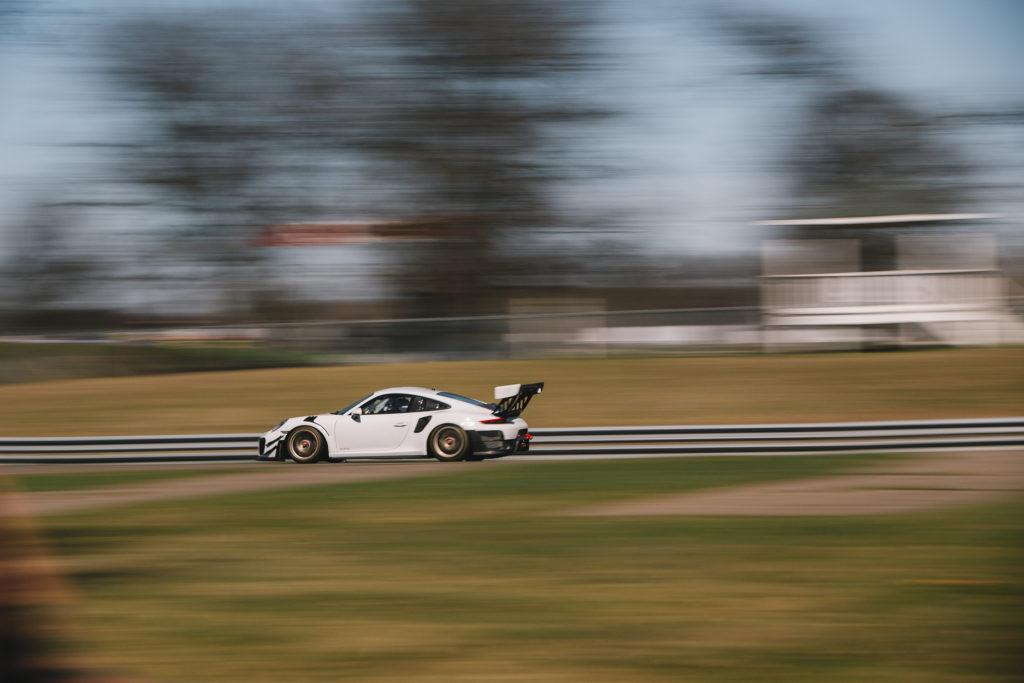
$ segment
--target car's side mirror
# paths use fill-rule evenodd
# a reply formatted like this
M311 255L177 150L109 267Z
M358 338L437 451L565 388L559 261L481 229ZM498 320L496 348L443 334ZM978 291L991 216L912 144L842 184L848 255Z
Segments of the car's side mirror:
M361 417L359 413L354 412L352 413L351 414L351 418L356 422L361 422Z

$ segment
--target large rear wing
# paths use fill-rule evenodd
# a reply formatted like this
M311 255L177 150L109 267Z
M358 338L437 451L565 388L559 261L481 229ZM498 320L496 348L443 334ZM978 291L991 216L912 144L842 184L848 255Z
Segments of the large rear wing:
M491 412L500 417L513 418L520 415L534 395L541 393L544 386L543 382L536 383L507 385L495 387L494 395L497 407Z

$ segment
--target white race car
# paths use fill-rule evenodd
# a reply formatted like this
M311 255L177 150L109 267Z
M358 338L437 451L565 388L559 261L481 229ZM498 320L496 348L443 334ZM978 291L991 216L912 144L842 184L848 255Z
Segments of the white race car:
M389 388L378 391L341 410L325 414L288 418L260 437L257 458L268 460L283 460L289 458L299 463L312 463L324 458L337 461L349 458L391 458L432 457L442 461L477 460L527 451L531 437L526 422L519 416L533 396L542 392L544 383L495 386L495 403L487 403L452 393L416 387Z

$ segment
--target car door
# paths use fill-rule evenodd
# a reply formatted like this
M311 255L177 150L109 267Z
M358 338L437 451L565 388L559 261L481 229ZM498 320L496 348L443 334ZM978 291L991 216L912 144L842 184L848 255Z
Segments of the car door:
M408 410L411 396L402 394L388 394L370 399L341 418L335 431L336 447L341 454L372 453L384 454L397 451L409 432L412 420Z

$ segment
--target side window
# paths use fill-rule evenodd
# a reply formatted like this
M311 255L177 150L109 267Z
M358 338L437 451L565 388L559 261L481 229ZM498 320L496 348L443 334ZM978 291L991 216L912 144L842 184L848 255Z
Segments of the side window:
M390 396L380 396L368 402L361 407L362 414L367 415L384 413L390 401Z
M410 412L410 405L411 401L414 397L407 395L388 394L377 398L365 404L362 408L362 414L389 414Z
M385 412L390 413L405 413L411 410L410 405L412 397L408 395L395 395L390 397L390 401Z
M366 403L360 408L363 415L435 411L447 409L449 406L440 402L420 396L391 394L378 397Z
M424 399L424 411L435 411L444 410L449 408L449 406L435 400L429 399Z

